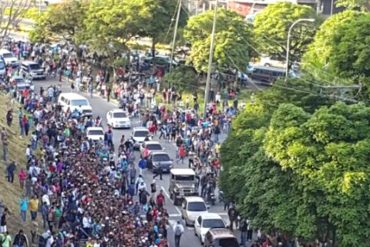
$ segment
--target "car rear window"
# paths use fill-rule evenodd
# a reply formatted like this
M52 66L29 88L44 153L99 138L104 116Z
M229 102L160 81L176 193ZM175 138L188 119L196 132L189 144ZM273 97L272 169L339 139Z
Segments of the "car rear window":
M189 202L188 205L188 211L198 212L207 211L207 210L206 206L204 202L200 202L201 201L197 202Z
M162 150L162 148L160 144L147 144L146 147L150 150Z
M104 135L104 132L101 130L89 130L88 133L88 135Z
M113 117L116 118L125 118L128 116L123 112L115 112L117 113L113 113Z
M145 137L150 133L147 131L135 131L134 136L137 137Z
M160 162L165 161L169 161L170 159L168 155L166 154L156 154L154 155L153 156L153 161Z

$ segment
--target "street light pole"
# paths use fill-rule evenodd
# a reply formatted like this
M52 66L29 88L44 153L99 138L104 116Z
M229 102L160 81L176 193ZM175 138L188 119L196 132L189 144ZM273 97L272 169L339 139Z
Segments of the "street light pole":
M180 16L182 5L182 0L179 0L177 15L174 29L174 33L173 37L171 53L170 62L169 72L170 71L172 70L174 56L175 46L177 34L178 27Z
M204 117L206 117L207 107L208 102L209 98L210 85L211 81L212 65L213 60L213 56L215 37L216 28L217 14L218 4L218 0L216 0L215 4L214 13L212 30L211 37L210 49L209 53L208 70L207 75L205 92L204 105Z
M286 82L288 78L289 68L289 62L290 48L290 44L291 32L296 24L300 23L301 22L313 22L316 20L312 18L301 18L303 19L299 19L292 23L290 27L289 27L287 39L286 54L286 60L285 67L286 65L285 72L285 80Z

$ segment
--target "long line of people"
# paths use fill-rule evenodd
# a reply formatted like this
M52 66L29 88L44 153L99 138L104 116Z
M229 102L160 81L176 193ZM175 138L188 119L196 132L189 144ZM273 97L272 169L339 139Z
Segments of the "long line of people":
M41 212L44 232L39 239L40 246L79 246L82 239L89 246L167 246L167 237L168 215L163 206L162 191L156 197L156 188L147 189L141 176L136 176L136 167L126 159L132 155L130 145L125 146L121 151L123 154L117 162L98 156L110 144L103 141L94 143L87 139L84 132L87 126L87 122L99 122L81 118L73 118L71 114L65 114L55 102L55 97L47 97L47 91L40 90L43 95L39 95L34 92L21 99L22 107L18 112L27 112L32 115L35 129L34 135L26 151L27 166L26 171L22 170L19 176L24 192L20 202L21 217L23 222L28 221L28 212L31 212L31 220L36 223ZM2 233L7 231L6 225L7 209L2 214ZM36 232L34 232L32 242L36 242ZM135 194L139 195L136 202Z

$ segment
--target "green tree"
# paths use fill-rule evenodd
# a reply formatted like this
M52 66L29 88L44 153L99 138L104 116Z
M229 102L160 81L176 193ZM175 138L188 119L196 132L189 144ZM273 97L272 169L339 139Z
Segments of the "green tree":
M50 40L52 36L57 37L71 41L74 45L83 42L83 35L85 27L84 24L84 20L86 16L86 12L89 4L85 1L70 0L57 4L50 5L47 9L41 16L37 17L36 22L34 29L30 32L30 36L31 40L40 42L44 42Z
M329 229L329 239L337 239L338 245L346 247L355 246L368 246L369 225L368 220L370 213L367 203L369 199L368 191L370 184L370 169L367 164L369 158L370 135L369 118L370 108L362 104L352 105L346 105L342 103L338 103L330 107L322 107L312 114L307 113L298 107L290 105L281 105L272 117L269 130L266 135L264 142L264 146L267 156L279 163L283 169L292 169L294 173L301 178L300 186L313 192L312 187L322 192L311 197L317 202L312 205L317 213L316 217L319 222L326 221L327 229Z
M287 42L288 31L293 22L303 18L313 18L319 21L312 7L290 3L282 2L281 3L271 4L257 14L254 23L254 33L257 46L260 52L269 55L275 55L281 59L285 59ZM318 23L311 23L303 22L294 26L291 33L290 46L290 61L299 61L308 44L312 41Z
M182 65L175 68L170 72L165 75L164 80L170 85L174 85L181 91L187 91L191 92L197 89L198 89L198 82L199 78L197 73L196 72L193 67Z
M110 59L120 56L124 52L128 50L127 43L134 37L144 32L142 23L147 22L149 25L152 18L152 13L155 6L153 0L151 5L145 0L119 1L111 0L103 1L95 0L90 2L86 17L84 23L86 26L86 34L87 42L93 50L100 56L106 57Z
M152 53L155 54L155 47L158 42L162 42L169 43L172 41L172 33L175 25L175 21L178 4L177 5L178 1L172 0L145 0L147 6L148 5L153 6L151 16L152 19L149 21L145 20L142 24L142 28L143 32L139 35L146 37L150 37L152 40ZM187 21L187 16L183 9L180 13L179 26L179 31L185 26Z
M44 12L43 14L38 17L37 16L36 23L31 31L30 31L28 35L31 42L35 43L39 42L40 43L49 43L51 40L54 34L52 33L48 27L48 17Z
M334 54L334 47L338 45L336 37L338 30L342 29L344 25L352 20L357 18L361 15L363 15L363 13L348 10L334 15L330 17L321 25L316 34L312 43L308 47L307 52L303 55L304 66L308 71L314 68L321 70L323 69L328 70L329 61ZM356 46L355 44L352 46Z
M335 42L332 48L332 55L329 59L329 65L336 74L346 77L352 77L361 82L361 78L365 77L369 83L370 75L370 63L369 65L370 57L370 14L367 13L351 20L344 24L341 29L337 29L334 35Z
M239 15L234 12L224 9L219 9L217 15L214 57L215 69L222 71L232 68L240 70L244 70L249 62L249 53L250 49L249 45L251 41L251 29L243 20ZM198 15L190 18L185 28L184 33L185 39L191 43L190 60L195 69L199 72L206 72L208 66L209 52L214 11L210 10Z
M336 6L339 7L344 7L347 9L359 10L366 11L370 11L370 4L369 0L339 0L337 1L336 2Z

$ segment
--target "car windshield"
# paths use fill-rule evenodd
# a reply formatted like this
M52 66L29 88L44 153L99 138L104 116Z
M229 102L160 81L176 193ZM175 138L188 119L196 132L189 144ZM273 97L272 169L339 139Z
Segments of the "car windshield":
M157 162L170 161L170 159L168 155L169 154L157 154L153 155L153 161Z
M223 220L219 219L206 219L204 220L203 221L203 227L206 228L225 228L225 224L224 224Z
M218 246L223 247L239 247L239 245L236 239L237 238L223 238L218 240L219 244Z
M194 211L196 212L207 211L206 206L204 202L189 202L188 205L188 211Z
M71 105L74 106L87 106L88 104L87 100L83 99L80 99L76 100L71 100Z
M113 113L113 118L126 118L127 117L126 113L122 112L115 112L117 113Z
M24 83L24 79L22 78L15 78L14 80L17 84L20 83Z
M160 144L147 144L146 147L150 150L162 150L162 148Z
M175 180L178 181L191 181L195 180L195 177L192 175L176 175L176 176Z
M40 64L31 64L29 65L31 70L37 70L41 69L39 65Z
M2 58L12 58L13 56L13 54L9 53L5 53L1 55L4 57Z
M88 135L104 135L104 132L101 130L89 130L88 133Z
M134 136L137 137L145 137L150 133L147 131L135 131Z

